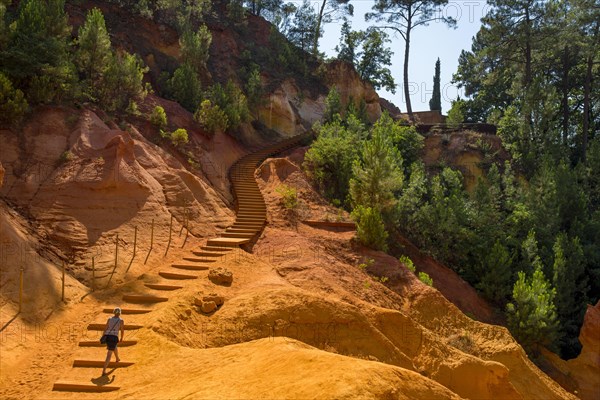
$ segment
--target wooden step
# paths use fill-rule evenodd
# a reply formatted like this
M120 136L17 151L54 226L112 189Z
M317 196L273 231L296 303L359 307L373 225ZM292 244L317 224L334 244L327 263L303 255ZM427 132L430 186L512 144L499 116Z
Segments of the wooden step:
M212 258L204 257L202 258L190 256L185 256L184 255L183 260L192 262L205 263L213 263L217 261L217 259L216 258Z
M125 308L121 308L121 313L124 314L143 314L148 313L152 311L152 309L139 309ZM109 314L113 314L115 309L111 308L106 308L102 310L104 311L102 312Z
M267 217L263 216L249 216L245 215L241 217L240 217L235 220L235 224L242 223L261 224L265 222Z
M228 253L223 252L223 253L218 252L214 252L199 250L201 251L196 250L191 252L193 253L193 254L200 257L221 257L226 255Z
M212 238L214 239L209 239L207 243L210 245L218 246L233 247L238 247L243 244L249 243L250 241L249 239L243 238Z
M226 232L222 234L222 237L227 238L246 238L250 239L254 237L257 234L255 233L232 233Z
M170 291L181 289L183 288L183 286L171 285L160 284L156 284L146 283L145 286L151 289L159 290Z
M229 247L210 246L206 245L205 246L201 246L201 250L205 250L211 252L231 252L233 249Z
M256 233L260 230L249 228L251 229L245 228L229 228L224 232L229 233Z
M159 275L163 277L163 278L175 280L180 280L197 279L198 277L194 275L185 274L173 272L165 271L161 271L160 270Z
M94 331L104 331L106 328L106 323L90 323L87 328L87 330ZM143 326L142 325L130 324L125 324L124 328L126 331L131 330L137 330L142 328Z
M209 266L204 265L192 264L187 264L179 263L177 264L172 264L172 267L178 269L194 271L199 271L208 270Z
M241 229L250 229L255 231L258 232L262 230L264 226L264 224L246 224L248 225L242 224L234 224L234 225L229 228L232 229L236 229L234 230Z
M84 368L88 367L99 368L103 368L105 361L97 360L77 360L77 359L73 361L73 367ZM108 367L109 368L116 368L129 367L135 364L132 362L128 362L120 361L118 362L114 361L110 361Z
M53 391L83 392L95 392L99 393L110 392L120 390L120 386L108 385L98 385L90 383L77 382L63 381L56 381L53 386Z
M164 302L168 301L168 298L164 297L155 296L142 294L127 294L122 297L123 300L132 303L155 303Z
M79 347L106 347L106 344L101 344L98 339L94 341L83 341L79 342ZM120 347L128 347L136 345L139 342L135 341L127 341L125 340L118 343L119 348Z

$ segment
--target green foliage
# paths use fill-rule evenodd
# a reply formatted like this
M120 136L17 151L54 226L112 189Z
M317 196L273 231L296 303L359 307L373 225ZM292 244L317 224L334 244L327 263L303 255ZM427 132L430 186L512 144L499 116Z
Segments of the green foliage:
M205 94L205 98L210 100L211 104L218 106L227 117L227 129L236 129L244 122L248 121L250 118L250 114L246 97L238 87L232 81L228 81L227 85L224 88L218 83L212 86Z
M342 111L342 107L340 95L338 89L334 86L332 86L325 100L325 105L326 107L324 112L323 117L324 122L331 122L337 119L341 119Z
M184 63L177 69L168 84L169 90L175 100L181 104L186 109L191 112L194 112L197 108L202 98L201 84L196 71L193 66L187 63Z
M139 56L124 52L122 53L117 53L112 59L104 75L103 84L100 90L100 103L106 110L113 111L123 109L128 106L131 100L142 99L146 96L147 90L143 82L143 76L149 69L143 65L143 63Z
M9 124L19 122L23 117L28 108L28 104L24 97L23 91L14 88L10 79L0 72L0 122L4 124Z
M359 53L359 59L355 66L358 73L362 79L372 84L375 89L384 89L394 93L396 92L396 86L391 72L388 67L391 66L391 58L393 53L386 44L391 42L387 33L376 29L369 29L364 34L364 38L362 42L362 52Z
M311 51L314 44L323 34L322 27L319 27L317 15L312 5L309 0L303 0L302 4L297 9L294 15L293 22L287 32L288 39L301 50L307 52Z
M433 286L433 281L431 277L426 273L421 271L421 272L418 273L418 277L420 281L429 286Z
M159 106L155 106L150 117L150 122L156 127L161 130L163 130L167 127L168 123L167 116L163 107Z
M68 44L71 28L67 22L67 17L64 11L64 0L51 0L47 1L25 0L20 3L17 19L11 26L11 34L6 49L0 55L0 67L17 88L21 88L31 103L47 103L60 101L64 98L72 95L76 78L73 66L68 55Z
M508 301L512 291L513 278L512 277L512 259L507 248L499 241L496 242L484 259L482 267L483 274L480 283L476 286L483 294L488 299L492 301L499 306L503 307Z
M406 268L410 271L414 273L417 271L413 262L408 256L404 255L403 255L399 257L399 262L406 266Z
M316 127L318 135L305 155L304 168L310 180L316 184L322 194L332 201L336 199L341 203L345 201L349 192L349 182L352 175L352 165L359 156L359 147L361 140L361 133L360 128L353 130L344 127L341 122L338 120L331 123Z
M178 147L188 143L189 137L188 139L188 134L186 130L182 128L180 128L175 130L175 131L171 133L170 137L172 144Z
M293 210L296 209L299 203L298 202L297 190L295 188L285 185L281 185L277 187L276 191L281 197L282 202L285 208L289 210Z
M554 245L553 284L556 291L555 304L561 334L558 343L562 352L562 356L568 359L579 355L580 345L577 338L579 334L579 328L582 324L587 302L588 280L585 273L584 254L579 238L570 239L565 233L560 233L557 237Z
M519 272L517 281L514 286L512 295L513 301L507 305L508 324L512 333L523 347L529 351L537 352L540 346L551 347L557 335L558 328L556 310L553 302L556 293L544 276L542 269L538 266L529 279L524 272Z
M362 244L373 249L385 251L387 250L387 242L388 234L385 228L381 214L376 208L366 207L359 205L352 211L351 215L357 226L357 237Z
M203 100L199 108L194 115L194 119L202 124L207 131L213 134L219 132L224 132L228 127L228 118L218 105L213 105L210 100Z
M407 126L402 124L398 121L394 121L387 112L382 114L375 126L375 130L380 130L382 135L389 137L392 145L399 151L402 162L407 167L418 160L422 149L424 146L424 137L417 132L414 126Z
M407 0L399 1L377 0L372 8L373 12L367 13L364 18L368 21L374 20L379 23L379 26L373 24L373 26L379 29L392 30L395 34L399 34L404 41L405 47L404 67L403 71L404 79L404 92L406 104L406 110L412 120L413 116L409 93L409 73L410 39L414 29L420 26L426 26L433 21L444 24L450 27L455 27L457 23L455 19L437 11L449 2L446 0Z
M374 208L384 216L388 222L392 222L394 209L397 202L394 194L401 189L403 182L403 175L401 171L402 161L400 154L392 145L389 137L387 128L388 124L385 118L381 118L373 127L370 140L364 141L360 159L355 161L353 165L353 177L350 181L350 193L354 207L362 205Z
M195 32L189 29L184 32L180 39L181 54L183 63L192 66L197 73L202 72L206 67L209 56L209 49L212 42L212 37L211 33L205 25L201 25L197 31Z
M441 101L440 78L440 59L438 58L435 65L435 73L433 79L433 92L432 97L429 102L430 110L437 110L441 112Z
M390 42L387 33L376 29L370 29L366 31L352 31L349 23L346 19L342 25L341 32L340 45L335 47L338 54L337 58L353 65L362 79L372 84L375 89L379 89L383 88L395 94L396 85L390 71L392 51L385 45Z
M126 113L127 113L134 116L139 116L142 114L141 113L137 104L137 102L131 99L130 98L129 103L126 109Z
M261 79L260 70L258 65L251 70L246 85L246 93L248 104L250 109L257 111L258 107L264 103L263 94L264 96L264 90Z
M73 160L74 158L74 156L72 152L68 150L61 153L61 154L58 160L58 164L61 165Z
M446 123L452 127L458 127L462 123L463 123L465 118L464 113L464 101L459 99L451 102L451 107L448 113Z
M98 89L102 83L104 74L108 68L112 59L111 43L102 12L98 8L94 8L87 13L85 23L80 27L77 41L78 47L75 56L77 66L83 78L84 85L88 88L84 91L87 97L94 100L97 95Z

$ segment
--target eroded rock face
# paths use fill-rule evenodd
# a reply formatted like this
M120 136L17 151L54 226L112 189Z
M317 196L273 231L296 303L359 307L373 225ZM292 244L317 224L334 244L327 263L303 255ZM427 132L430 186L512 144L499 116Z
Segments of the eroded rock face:
M0 161L0 189L2 188L3 184L5 170Z
M361 80L359 76L350 64L340 61L334 61L328 65L327 76L327 82L329 86L334 86L338 89L343 106L347 105L351 99L356 102L364 99L366 105L366 109L368 117L371 122L375 122L380 116L382 111L379 101L379 97L371 85Z
M187 220L190 233L202 235L211 234L217 225L229 223L233 215L216 191L203 177L193 173L174 156L150 142L133 126L124 131L91 110L75 111L57 107L42 108L24 125L19 135L25 138L21 144L13 132L0 130L0 160L5 171L3 185L0 190L0 195L25 210L38 227L36 233L59 253L73 253L76 260L72 273L83 281L91 279L91 272L85 268L92 256L96 256L96 278L104 279L111 270L109 250L114 244L116 232L124 242L123 252L131 252L134 229L138 227L137 246L149 246L151 225L153 221L154 244L165 243L171 216L176 227Z
M314 94L312 95L298 86L294 79L287 79L269 95L264 104L259 110L259 121L267 127L287 137L299 134L307 130L316 122L321 120L326 108L325 101L327 93ZM370 84L363 82L350 64L336 61L328 64L325 80L328 87L336 87L340 95L341 102L344 109L353 100L358 107L359 102L364 99L369 120L374 123L381 115L381 107L378 95Z
M597 399L600 394L600 301L594 306L588 305L584 320L584 323L581 329L579 339L583 347L579 356L575 359L568 362L574 367L570 372L577 382L579 387L578 394L583 399Z

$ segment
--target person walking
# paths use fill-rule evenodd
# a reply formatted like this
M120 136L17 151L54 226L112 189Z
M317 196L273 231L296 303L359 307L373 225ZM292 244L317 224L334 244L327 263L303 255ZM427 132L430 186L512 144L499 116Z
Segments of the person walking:
M114 316L109 318L108 318L104 334L106 335L107 354L102 373L102 375L107 375L106 370L112 357L113 351L116 357L116 362L119 362L120 360L117 347L118 342L123 341L124 333L124 321L120 317L121 313L121 309L118 307L114 309ZM119 337L119 331L120 333L120 340Z

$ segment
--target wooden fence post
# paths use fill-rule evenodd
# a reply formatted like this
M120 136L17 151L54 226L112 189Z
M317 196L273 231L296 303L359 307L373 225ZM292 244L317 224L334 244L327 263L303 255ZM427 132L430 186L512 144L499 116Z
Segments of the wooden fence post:
M22 266L20 269L20 277L19 296L19 313L21 313L22 309L23 292L24 276L24 269Z
M61 299L64 303L65 285L65 264L63 260L62 265L62 290Z

